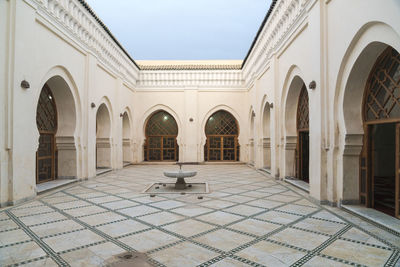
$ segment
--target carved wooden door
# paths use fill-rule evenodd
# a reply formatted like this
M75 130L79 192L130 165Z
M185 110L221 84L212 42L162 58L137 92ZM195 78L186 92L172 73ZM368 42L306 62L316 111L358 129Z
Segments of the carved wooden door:
M42 90L40 96L37 108L37 112L36 121L40 136L39 139L39 146L36 155L36 183L42 183L47 181L54 180L57 176L57 153L55 141L55 136L57 129L57 111L55 101L49 87L45 85Z
M395 184L396 188L395 197L395 216L400 219L400 124L399 122L396 126L396 179Z

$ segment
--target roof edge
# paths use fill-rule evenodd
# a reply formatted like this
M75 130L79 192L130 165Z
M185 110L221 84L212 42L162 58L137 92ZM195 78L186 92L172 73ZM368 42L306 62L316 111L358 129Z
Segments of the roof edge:
M100 25L117 45L131 61L138 69L139 70L141 70L139 66L126 50L123 47L119 42L113 35L109 29L95 13L91 8L86 2L85 0L78 0L82 5L92 16Z
M244 60L243 61L241 68L242 69L243 69L251 53L257 42L259 37L271 14L275 7L278 0L272 0L272 2L268 11L263 21L260 26L256 35Z
M227 65L216 67L211 65L209 66L204 65L202 66L195 66L195 68L188 68L190 69L203 70L214 69L218 70L224 69L243 69L258 40L260 36L262 31L275 7L278 0L272 0L270 7L263 21L260 26L254 39L247 53L245 58L239 68L237 65ZM82 5L92 16L100 25L106 32L109 36L139 70L149 70L150 66L142 66L135 61L114 36L108 28L96 14L86 2L85 0L78 0ZM168 66L158 65L158 69L154 68L157 66L151 66L152 70L166 70L184 69L183 66ZM186 65L189 67L194 67L192 66ZM173 67L179 67L177 68L171 68Z

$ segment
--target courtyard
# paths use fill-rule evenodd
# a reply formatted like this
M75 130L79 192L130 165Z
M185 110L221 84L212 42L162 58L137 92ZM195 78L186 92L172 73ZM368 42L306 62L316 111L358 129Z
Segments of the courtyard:
M308 194L245 165L227 165L184 165L183 170L195 170L199 174L188 182L209 182L210 194L159 194L153 196L141 193L153 182L172 182L163 177L163 170L177 170L177 165L134 165L40 195L33 200L0 211L0 266L102 266L115 263L115 255L130 251L145 252L153 266L371 266L400 266L400 237L390 233L339 209L315 204L308 198Z

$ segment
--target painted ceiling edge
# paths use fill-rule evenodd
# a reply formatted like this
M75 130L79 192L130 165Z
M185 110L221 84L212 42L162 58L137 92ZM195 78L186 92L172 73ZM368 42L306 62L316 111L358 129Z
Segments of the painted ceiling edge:
M114 36L108 28L96 14L86 2L85 0L78 0L82 5L92 16L100 25L112 39L117 45L125 54L139 70L143 70L142 69L135 61ZM241 69L243 69L254 47L257 42L260 35L262 31L278 0L272 0L272 2L268 11L263 21L260 26L256 35L240 68Z

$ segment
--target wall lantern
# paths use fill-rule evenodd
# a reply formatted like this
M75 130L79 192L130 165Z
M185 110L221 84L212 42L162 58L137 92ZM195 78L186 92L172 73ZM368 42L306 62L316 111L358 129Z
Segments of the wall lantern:
M92 108L95 108L96 107L95 103L92 102L91 105Z
M271 109L274 107L273 103L270 103L269 105L269 109L270 107Z
M190 118L189 121L192 122L195 120L192 118Z
M124 116L123 113L120 113L120 117L122 118Z
M21 82L21 87L25 89L29 89L30 87L30 85L28 81L24 80Z
M316 83L317 82L313 81L309 84L309 89L313 90L316 89Z

